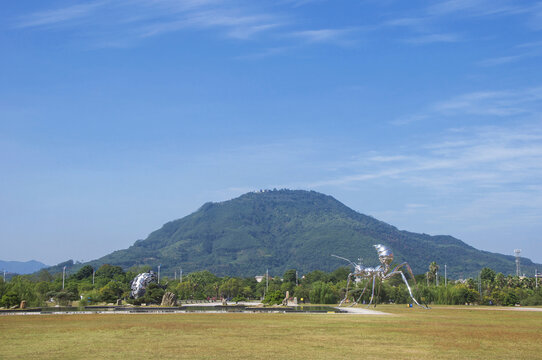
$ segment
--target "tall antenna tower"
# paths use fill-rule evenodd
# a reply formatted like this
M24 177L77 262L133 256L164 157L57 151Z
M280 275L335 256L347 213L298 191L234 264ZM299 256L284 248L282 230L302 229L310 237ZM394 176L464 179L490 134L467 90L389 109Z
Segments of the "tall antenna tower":
M518 276L519 277L521 273L520 268L520 257L521 249L515 249L514 252L515 256L516 268L516 276Z

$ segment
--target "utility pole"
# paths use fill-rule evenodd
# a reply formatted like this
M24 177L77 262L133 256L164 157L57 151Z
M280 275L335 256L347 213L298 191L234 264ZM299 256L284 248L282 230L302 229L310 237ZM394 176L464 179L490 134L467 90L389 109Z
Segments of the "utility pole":
M296 286L298 286L298 272L296 269Z
M444 267L445 273L445 287L447 287L447 266L445 263Z
M63 269L63 273L62 286L62 290L64 290L65 286L65 276L66 266L64 266Z
M535 269L535 276L536 288L538 288L538 279L540 275L538 272L538 269Z
M266 295L268 291L268 284L269 274L268 269L267 267L266 276Z
M182 283L182 268L180 268L180 283Z
M481 273L480 271L478 278L478 284L480 297L480 301L482 301L482 293L481 278Z
M436 273L436 285L438 288L439 284L439 281L438 270Z
M177 273L175 269L174 271L174 278L175 282L177 278Z
M95 269L93 269L92 279L92 283L94 286L95 282Z
M158 285L160 282L160 271L161 265L162 264L158 265Z
M518 278L521 274L520 265L520 257L521 249L515 249L514 252L515 256L516 268L516 276L518 276Z
M3 280L5 284L6 278L6 271L4 268L3 273Z

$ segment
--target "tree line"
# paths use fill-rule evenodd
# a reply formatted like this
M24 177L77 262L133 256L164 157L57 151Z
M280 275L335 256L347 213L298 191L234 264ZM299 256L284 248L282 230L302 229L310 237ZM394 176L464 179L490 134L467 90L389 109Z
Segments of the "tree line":
M281 276L270 277L259 282L253 277L219 277L208 271L199 271L188 274L181 279L161 278L159 284L150 284L144 297L137 299L129 299L131 282L138 273L152 271L148 266L134 267L125 271L121 267L107 264L95 270L88 265L63 278L62 273L51 274L44 269L35 274L15 276L8 281L3 281L0 277L0 306L7 308L19 305L24 300L29 307L36 307L77 304L81 306L114 303L119 299L135 305L146 304L160 304L162 297L166 291L172 292L182 301L227 299L235 301L261 299L270 304L282 302L287 292L299 302L321 304L336 304L345 297L347 275L351 270L347 267L341 267L332 272L316 270L299 277L295 269L288 270ZM447 304L451 305L468 304L493 305L542 305L542 293L535 278L504 275L487 268L482 269L478 277L464 280L445 280L438 272L438 265L432 262L427 273L416 276L416 284L410 279L416 299L427 304ZM381 284L377 283L376 296L375 300L379 303L390 303L405 304L410 302L408 290L399 275ZM347 297L349 302L359 297L365 284L359 281L351 285ZM371 294L371 283L360 301L368 304Z

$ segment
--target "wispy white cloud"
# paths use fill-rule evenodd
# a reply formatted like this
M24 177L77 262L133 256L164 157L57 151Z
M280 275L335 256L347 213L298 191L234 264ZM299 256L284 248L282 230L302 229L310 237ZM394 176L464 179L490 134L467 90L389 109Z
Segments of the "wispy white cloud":
M260 34L282 26L284 21L277 15L260 11L254 6L248 6L242 2L231 0L220 1L216 0L188 0L184 1L164 0L145 1L141 0L129 0L109 1L100 1L33 13L20 18L15 27L20 28L57 27L64 26L84 33L101 34L106 39L97 39L98 43L105 44L110 43L115 44L124 43L126 39L139 39L187 29L218 29L224 36L240 39L248 39Z
M18 28L24 28L48 26L52 26L61 24L75 20L83 19L90 16L94 13L101 7L105 5L106 1L99 1L83 4L79 4L57 9L38 12L31 14L20 19L19 23L17 25Z
M321 3L326 1L328 0L280 0L279 3L288 4L292 5L294 7L298 7L314 3Z
M466 114L470 115L511 116L521 114L536 113L541 110L538 102L542 97L542 88L532 88L513 91L485 91L468 93L436 104L431 107L433 111L441 115L451 115Z
M398 155L388 156L376 155L378 156L373 156L368 158L368 160L375 162L391 162L402 161L406 159L407 159L407 157L403 155Z
M428 14L442 16L457 13L464 13L471 16L506 15L513 15L525 12L532 7L532 6L506 0L445 0L431 5L427 10Z
M173 20L156 22L143 26L140 33L141 37L148 37L189 28L222 28L226 29L226 35L241 39L246 39L255 34L280 26L280 24L270 22L268 17L261 15L245 15L241 13L230 13L215 9L213 10L200 10L196 12L191 12L177 17Z
M444 117L452 117L461 118L462 122L475 116L481 119L480 117L496 117L500 118L509 117L542 114L542 87L536 87L532 88L501 91L481 91L468 93L456 96L446 100L437 102L428 106L425 110L415 114L403 116L392 121L392 124L400 126L422 121L437 121Z
M313 188L336 186L343 187L361 183L365 187L389 182L400 188L423 189L424 193L443 198L458 195L472 194L472 199L464 199L464 205L495 194L517 194L515 206L528 205L529 198L542 199L542 190L539 186L542 181L542 127L537 124L518 128L508 127L488 127L470 128L462 134L449 134L427 143L411 147L408 151L384 153L378 156L391 161L373 162L374 156L365 156L368 161L343 166L343 174L310 184ZM542 210L542 200L534 206L538 211ZM511 204L498 204L509 208Z
M289 47L273 47L271 48L267 48L250 54L238 56L237 55L236 59L245 60L249 60L260 59L275 56L282 54L290 49Z
M516 62L521 60L527 57L523 54L520 55L514 55L498 57L483 60L479 62L478 61L478 65L483 66L494 66L506 64Z
M421 45L425 44L440 43L451 43L460 41L460 37L455 34L447 34L436 33L432 34L426 34L413 37L405 39L404 42L412 44Z
M348 35L355 31L355 29L349 28L344 28L342 29L326 29L308 30L292 32L290 36L301 39L309 43L330 43L334 44L343 45L350 44L351 40L348 39Z
M542 42L532 42L516 45L512 50L516 54L504 56L491 58L480 61L477 65L484 66L496 66L516 62L528 59L542 56Z
M458 21L478 17L516 16L521 15L535 23L541 23L533 20L538 14L542 20L542 5L538 6L531 3L520 3L509 0L444 0L435 2L426 7L418 8L413 7L405 16L404 12L383 22L379 27L386 28L395 28L399 27L411 32L411 36L403 41L415 45L438 43L451 43L472 38L466 34L461 37L450 31ZM516 61L512 57L504 58L498 59L487 59L487 65Z

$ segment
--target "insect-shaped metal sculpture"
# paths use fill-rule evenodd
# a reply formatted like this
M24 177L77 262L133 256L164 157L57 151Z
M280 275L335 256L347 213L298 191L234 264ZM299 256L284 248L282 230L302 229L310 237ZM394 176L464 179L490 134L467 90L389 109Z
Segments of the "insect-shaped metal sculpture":
M349 288L352 278L357 279L360 281L372 279L372 292L369 304L369 306L373 303L375 288L375 284L376 280L385 281L396 275L400 275L406 285L411 298L415 304L425 309L428 309L428 307L421 305L414 297L410 286L404 274L405 273L399 269L405 268L414 280L415 283L415 279L409 264L405 262L396 266L393 268L391 267L394 257L390 249L383 245L379 244L374 246L378 253L380 265L376 267L363 267L360 260L357 264L343 257L332 255L333 256L348 262L354 267L354 271L348 275L346 291L345 296L340 303L339 307L345 302L348 296ZM367 281L359 297L351 306L352 306L358 303L364 294L370 281Z

